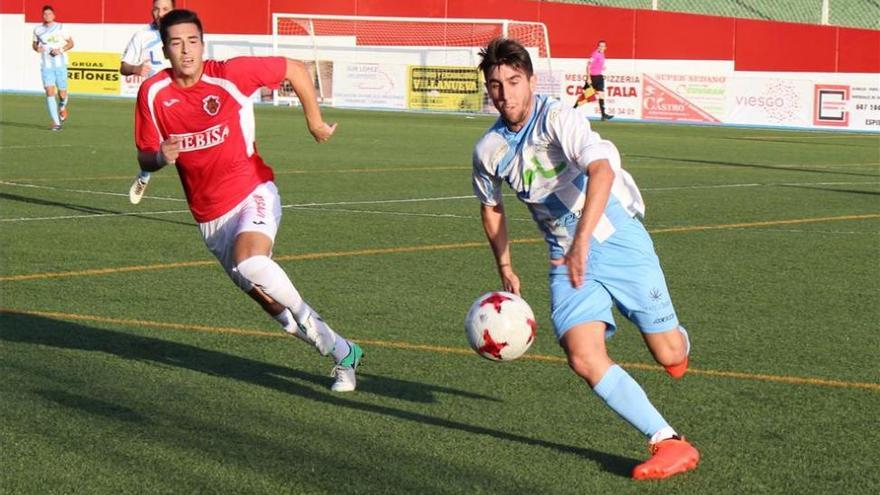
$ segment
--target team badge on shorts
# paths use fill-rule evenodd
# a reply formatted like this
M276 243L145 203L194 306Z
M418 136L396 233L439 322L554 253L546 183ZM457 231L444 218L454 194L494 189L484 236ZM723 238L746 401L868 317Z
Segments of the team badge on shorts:
M209 95L203 99L203 108L209 115L214 116L219 112L220 106L220 100L218 96L214 95Z

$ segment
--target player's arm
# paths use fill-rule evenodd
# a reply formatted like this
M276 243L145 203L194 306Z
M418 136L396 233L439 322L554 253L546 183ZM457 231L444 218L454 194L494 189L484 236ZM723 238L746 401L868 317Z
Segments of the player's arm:
M60 48L53 49L50 53L54 56L60 55L60 54L71 50L74 46L73 37L68 37L64 46Z
M482 204L481 209L481 216L483 228L496 260L497 267L502 284L503 290L520 295L520 282L518 277L512 269L509 240L503 203L492 205Z
M36 52L41 52L41 48L39 40L35 38L32 42L32 49Z
M120 73L125 76L140 74L143 68L144 64L137 65L133 65L122 61L120 65Z
M173 136L161 143L158 151L148 150L138 150L137 160L141 169L148 172L155 172L167 165L174 165L180 152L180 138Z
M285 79L289 81L302 106L310 133L312 134L316 141L321 142L327 141L332 135L336 128L336 123L330 125L324 122L317 100L313 82L304 64L300 61L292 59L286 59Z
M573 287L579 288L582 284L592 235L604 211L610 196L615 174L608 160L603 158L590 162L587 167L586 172L589 178L587 188L585 202L572 243L564 258L552 261L558 265L564 264L568 266L569 278Z
M140 75L146 77L149 73L150 68L147 63L149 59L145 60L142 54L142 47L139 41L138 33L132 36L123 54L120 66L120 73L125 76L136 75ZM134 64L138 61L142 62L138 64Z
M586 82L590 84L592 84L591 74L590 69L592 61L592 58L588 58L586 64Z

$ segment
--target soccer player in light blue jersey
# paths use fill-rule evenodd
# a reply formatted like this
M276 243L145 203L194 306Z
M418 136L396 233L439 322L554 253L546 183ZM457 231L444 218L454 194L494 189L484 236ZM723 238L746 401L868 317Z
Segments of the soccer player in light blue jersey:
M148 25L134 34L123 52L120 67L120 73L125 76L137 75L145 79L170 66L163 52L163 45L159 30L159 23L162 17L175 8L175 0L153 0L151 12L153 21ZM137 204L142 200L151 176L149 172L141 170L129 188L129 196L131 203Z
M54 9L49 5L45 5L42 11L43 23L36 27L33 32L32 49L40 54L41 60L41 77L47 99L47 107L52 123L49 129L56 131L62 130L62 122L66 120L68 116L67 67L68 59L66 52L73 48L74 44L72 37L66 31L62 23L56 22ZM60 96L60 101L56 101L56 95Z
M622 169L620 156L614 144L600 137L583 116L554 99L535 94L536 80L528 52L515 40L497 38L481 51L481 65L488 93L501 118L478 140L473 153L473 189L481 204L482 223L495 259L504 290L520 294L520 280L512 267L501 188L505 181L529 209L549 245L551 305L551 318L570 367L613 410L648 438L652 457L632 470L634 479L661 479L696 468L699 461L699 452L671 427L649 400L641 386L608 356L605 341L617 329L612 314L612 304L639 328L652 355L675 379L683 376L687 368L690 345L685 329L679 324L651 238L641 222L646 207L631 175Z

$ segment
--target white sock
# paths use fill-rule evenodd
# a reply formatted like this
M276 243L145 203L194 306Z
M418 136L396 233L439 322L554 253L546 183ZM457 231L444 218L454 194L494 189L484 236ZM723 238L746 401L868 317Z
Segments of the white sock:
M239 263L235 269L250 282L257 286L270 297L290 310L297 322L305 321L311 312L309 308L287 275L281 267L267 256L260 255L251 257Z
M314 344L298 326L296 323L290 310L286 308L280 313L272 317L279 322L285 332L294 336L314 346Z
M671 426L667 426L658 431L651 436L650 443L652 444L657 443L661 441L669 439L678 435L675 431Z
M283 329L290 333L295 326L292 314L289 309L285 308L282 312L273 316L274 319L279 322Z
M684 338L686 345L686 356L689 356L691 348L691 344L689 338L688 332L686 330L683 325L679 325L678 329Z
M336 363L340 362L349 354L350 350L350 346L348 341L342 337L335 333L335 344L334 348L331 353Z

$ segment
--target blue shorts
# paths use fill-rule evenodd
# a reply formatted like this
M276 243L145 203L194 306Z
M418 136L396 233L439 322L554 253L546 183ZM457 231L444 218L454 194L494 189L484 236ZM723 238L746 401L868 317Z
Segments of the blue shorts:
M64 67L45 67L41 69L42 82L44 87L49 87L54 86L61 90L67 90L67 69L65 65Z
M566 266L553 266L550 271L551 317L558 340L575 325L601 320L607 324L606 339L614 334L616 327L612 313L612 303L644 333L658 333L676 328L679 324L650 235L639 220L631 219L622 223L614 234L602 243L592 240L583 284L578 290L572 287Z

